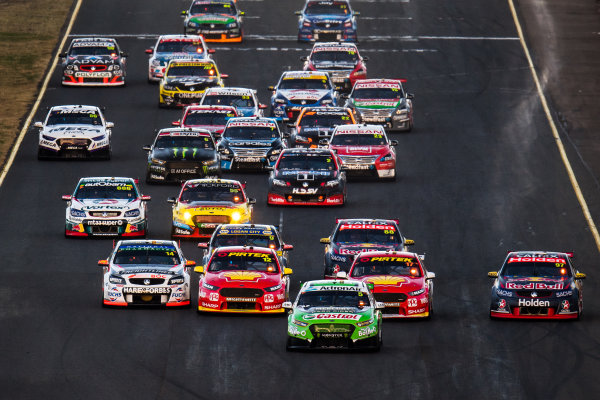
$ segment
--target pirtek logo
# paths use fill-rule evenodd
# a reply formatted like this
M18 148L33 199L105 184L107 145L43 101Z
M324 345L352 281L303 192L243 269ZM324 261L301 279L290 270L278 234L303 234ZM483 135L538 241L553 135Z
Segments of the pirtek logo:
M519 299L518 306L521 307L548 307L550 306L550 302L537 299L533 300Z

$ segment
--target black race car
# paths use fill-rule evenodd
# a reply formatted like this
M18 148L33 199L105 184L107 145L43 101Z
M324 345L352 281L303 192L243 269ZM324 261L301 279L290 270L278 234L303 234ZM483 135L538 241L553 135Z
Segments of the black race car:
M148 162L146 178L147 183L166 182L181 182L189 179L213 177L221 176L220 159L212 136L209 130L185 128L168 128L159 131L153 145L142 147L148 154Z
M97 37L91 37L89 38L79 38L73 39L66 53L61 53L63 71L62 84L69 86L121 86L125 84L126 68L126 59L127 55L121 51L115 39L111 38Z
M290 147L308 147L312 148L319 147L321 140L330 139L333 132L336 126L340 125L355 124L355 119L350 109L343 107L305 107L300 113L295 123L287 125L291 129L288 141Z
M324 260L324 278L335 278L338 272L343 271L348 272L354 260L354 256L363 251L391 250L402 251L408 251L407 246L414 245L414 240L405 238L400 231L397 220L362 218L358 219L336 219L336 225L330 237L320 239L321 244L326 244Z
M499 271L488 272L488 276L495 279L491 293L490 318L524 319L578 319L583 311L582 282L586 275L577 271L573 266L571 260L573 253L541 251L518 251L509 253Z
M334 152L328 149L311 149L296 148L284 150L279 157L269 177L268 205L301 205L340 206L346 204L346 174L340 170L340 162Z

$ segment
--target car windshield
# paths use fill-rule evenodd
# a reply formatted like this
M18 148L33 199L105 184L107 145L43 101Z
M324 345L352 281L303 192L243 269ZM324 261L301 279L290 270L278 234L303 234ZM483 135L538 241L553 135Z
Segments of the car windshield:
M226 184L214 183L198 184L192 183L185 186L182 190L182 192L178 202L185 203L204 201L211 202L232 202L238 204L242 204L245 200L244 195L241 188L233 184Z
M254 107L255 103L252 97L248 95L206 95L202 101L202 105L228 106L239 107Z
M288 79L283 79L279 85L278 89L286 90L301 89L324 90L329 90L330 86L327 79L296 79L290 78Z
M193 15L198 14L217 14L236 15L236 9L233 2L229 3L222 3L216 2L212 3L208 2L199 2L192 5L189 14Z
M117 50L114 45L98 46L91 45L89 46L81 45L83 46L74 45L69 52L69 56L110 56L114 57L117 56Z
M303 127L326 127L330 128L336 125L341 125L350 124L353 122L350 117L347 113L333 114L321 114L310 111L306 111L303 115L300 121L299 120L299 125Z
M367 229L363 228L359 229L344 229L343 224L333 237L333 242L338 243L368 243L391 244L400 244L400 237L397 230L396 230L391 226L382 226L382 229Z
M318 51L312 53L311 58L312 62L316 64L323 63L344 63L355 64L358 60L358 54L354 51Z
M137 190L133 184L128 182L122 182L97 181L93 182L81 182L75 192L74 196L77 200L96 199L136 199L138 196ZM100 204L105 204L101 202Z
M559 263L547 262L509 262L505 264L501 276L518 277L551 277L559 278L571 276L571 270L567 264L558 262Z
M222 126L226 125L228 119L235 116L235 114L231 112L227 111L196 111L192 110L185 117L183 123L186 126Z
M95 111L86 111L64 110L54 110L50 112L47 120L46 125L69 125L76 124L95 125L99 126L103 124L100 115Z
M281 156L277 165L277 170L319 170L332 171L336 169L335 163L330 155L326 154L312 155L287 153Z
M249 246L264 247L276 249L279 249L280 245L276 235L256 235L236 234L234 235L228 234L226 235L217 235L211 245L212 247L237 246Z
M170 67L167 72L167 77L180 77L184 76L205 77L212 77L216 76L216 71L213 64L205 64L203 65L199 65L179 66L175 65Z
M271 254L265 253L243 252L224 252L216 251L213 256L208 267L208 271L212 272L229 271L255 271L271 273L275 273L279 272L276 260ZM255 276L252 280L256 279ZM246 275L249 277L252 275Z
M420 277L422 276L418 261L411 257L396 257L387 255L378 257L361 257L359 253L357 260L352 269L351 277L359 277L373 275L386 275L401 276Z
M312 308L315 307L351 307L355 308L360 307L366 307L371 305L367 293L356 290L349 291L343 290L312 290L301 293L297 302L298 307Z
M147 264L171 266L182 263L175 247L166 245L151 245L141 244L139 245L123 245L118 248L113 261L114 264L123 265L132 265L136 264L141 265L149 265Z
M204 48L200 42L183 41L173 40L168 40L159 43L156 49L156 53L179 53L200 54L204 52Z
M245 127L237 126L230 126L226 128L222 136L229 139L233 139L240 140L238 139L255 140L264 140L278 138L279 134L275 127L265 127L243 126Z
M181 148L183 152L187 150L191 152L193 148L194 149L215 149L214 144L211 139L205 136L159 136L156 141L154 148Z
M384 145L388 142L383 134L337 134L332 137L331 142L332 145L343 146L357 145L358 146L377 146Z
M306 15L339 15L341 16L349 14L349 9L347 1L312 1L307 4L305 11Z
M402 99L403 95L401 90L396 88L360 88L354 90L351 97L355 99L382 99L397 100Z

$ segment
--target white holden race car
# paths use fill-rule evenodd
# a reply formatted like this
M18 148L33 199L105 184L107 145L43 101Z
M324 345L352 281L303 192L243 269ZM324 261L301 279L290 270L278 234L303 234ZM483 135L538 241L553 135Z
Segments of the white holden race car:
M90 158L111 159L111 132L114 124L106 121L100 107L85 105L63 105L51 107L44 122L35 122L34 127L39 128L38 159L53 158Z
M175 241L165 240L123 240L118 242L108 259L100 260L97 264L103 268L103 285L102 306L140 306L144 305L165 306L190 306L190 278L189 269L194 266L196 262L186 260L181 250Z
M105 236L144 237L147 232L147 216L146 202L150 200L150 196L145 196L140 194L134 179L119 177L89 177L80 179L75 190L72 195L63 195L62 199L69 202L66 211L65 236L70 237Z

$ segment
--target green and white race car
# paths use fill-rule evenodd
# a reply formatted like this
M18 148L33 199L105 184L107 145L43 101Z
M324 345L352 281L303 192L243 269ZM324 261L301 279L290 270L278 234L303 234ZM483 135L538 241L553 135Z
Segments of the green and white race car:
M376 302L367 284L363 282L342 280L312 280L304 283L294 304L286 301L282 306L290 311L288 318L288 329L287 350L304 349L370 349L378 352L382 343L382 333L381 328L382 316L380 310L384 304Z

